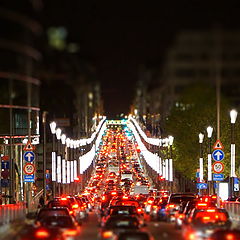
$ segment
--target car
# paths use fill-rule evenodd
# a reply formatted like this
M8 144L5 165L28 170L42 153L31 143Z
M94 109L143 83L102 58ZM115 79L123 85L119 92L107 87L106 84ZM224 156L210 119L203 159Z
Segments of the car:
M193 194L189 193L173 193L175 194L171 194L168 200L168 202L166 206L166 211L167 221L171 222L176 220L175 219L176 213L177 213L180 207L180 205L182 202L186 202L194 200L197 197Z
M137 230L141 228L140 223L137 217L131 216L112 216L110 217L109 217L102 227L99 234L100 239L106 239L111 240L109 239L114 239L119 233L124 232L128 230Z
M236 240L240 239L240 230L234 229L223 230L219 229L221 230L217 230L212 234L211 235L208 240Z
M30 225L27 225L19 231L17 235L14 239L17 240L57 240L65 240L64 236L63 236L61 231L58 230L60 229L50 229L42 227L38 227Z
M80 232L80 228L74 217L70 216L48 216L50 217L45 217L40 220L39 223L40 226L46 229L50 229L53 230L53 229L61 231L62 234L65 239L68 240L73 239L78 236Z
M216 208L198 209L196 208L191 211L189 218L185 222L184 220L183 231L182 230L184 239L189 240L196 240L207 239L215 230L219 229L223 229L225 230L230 228L231 226L231 222L229 218L228 212L224 209L220 208Z
M70 216L70 212L69 212L68 208L64 207L55 207L51 208L43 208L39 210L36 216L36 222L41 220L41 219L45 217L56 216Z

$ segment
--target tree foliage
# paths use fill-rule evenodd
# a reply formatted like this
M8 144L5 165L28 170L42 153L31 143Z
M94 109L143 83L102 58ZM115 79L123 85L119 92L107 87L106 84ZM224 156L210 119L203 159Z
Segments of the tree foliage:
M175 137L174 142L174 161L175 167L187 177L194 178L199 167L199 138L198 136L200 132L204 133L204 141L203 145L204 155L204 162L205 180L207 176L207 160L208 142L206 130L207 126L212 126L214 130L212 138L212 146L216 140L217 135L216 98L216 93L214 88L201 84L196 84L185 89L172 109L167 121L166 126L168 133ZM220 139L225 147L224 151L225 153L225 158L223 162L225 166L224 175L228 176L230 168L230 134L231 130L229 112L231 109L231 105L227 99L221 96L221 135ZM239 143L239 135L236 130L236 147ZM236 124L236 129L239 129L238 124ZM238 163L238 158L236 158L236 162Z

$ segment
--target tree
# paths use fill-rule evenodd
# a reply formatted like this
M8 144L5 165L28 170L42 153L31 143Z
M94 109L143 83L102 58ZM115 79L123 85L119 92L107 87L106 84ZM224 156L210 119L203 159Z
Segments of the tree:
M206 129L210 124L214 129L212 140L212 146L216 139L216 98L215 89L203 84L196 84L186 88L182 93L179 99L175 104L170 113L166 125L167 132L175 137L174 144L175 149L174 154L175 165L176 169L182 172L186 176L190 178L194 178L197 170L199 167L199 146L198 133L203 132L205 136L204 143L204 148L205 178L207 175L207 147L208 145ZM221 99L221 140L225 148L225 158L223 161L225 168L224 175L228 176L230 168L230 123L229 112L231 109L229 101L222 96ZM239 141L239 137L236 130L236 146L238 146Z

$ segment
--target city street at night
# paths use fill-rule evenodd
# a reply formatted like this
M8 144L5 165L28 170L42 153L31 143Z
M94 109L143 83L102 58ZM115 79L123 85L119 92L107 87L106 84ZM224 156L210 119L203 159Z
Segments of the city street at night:
M240 107L240 29L239 7L237 1L213 1L206 2L198 0L166 1L138 1L58 0L0 0L0 175L0 240L197 240L240 240L240 120L238 114Z

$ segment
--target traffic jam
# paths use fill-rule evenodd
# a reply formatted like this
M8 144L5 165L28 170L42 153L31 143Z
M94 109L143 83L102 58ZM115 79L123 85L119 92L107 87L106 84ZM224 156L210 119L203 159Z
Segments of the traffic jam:
M29 216L26 226L20 231L15 239L22 240L38 239L53 240L93 239L110 240L142 240L165 239L177 239L196 240L200 239L217 240L231 240L240 239L240 231L232 229L233 223L228 213L223 207L222 201L215 195L201 195L194 193L171 193L166 190L158 188L153 183L146 173L142 163L141 153L131 131L126 125L120 124L108 124L102 139L94 171L84 190L75 195L63 195L48 201L46 205L38 209L37 213L33 216ZM96 236L92 235L96 232Z

